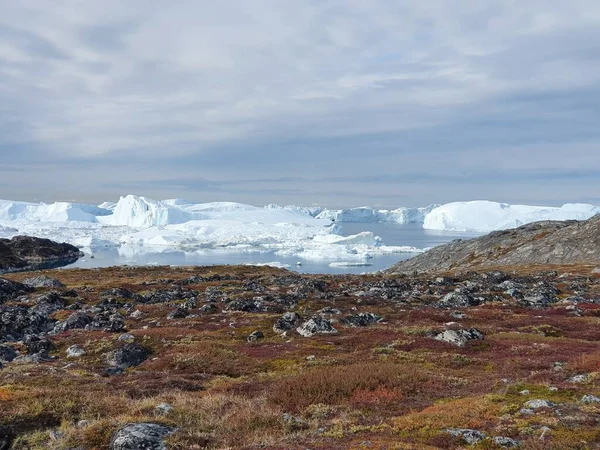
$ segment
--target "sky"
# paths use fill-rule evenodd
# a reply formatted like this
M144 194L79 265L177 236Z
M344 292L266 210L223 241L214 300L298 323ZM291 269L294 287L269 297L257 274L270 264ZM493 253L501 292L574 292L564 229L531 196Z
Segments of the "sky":
M0 198L33 201L67 200L97 203L131 193L156 198L184 198L195 201L235 201L254 204L281 203L341 207L366 205L383 207L416 206L462 200L485 199L513 203L555 205L570 202L600 203L600 4L595 0L402 0L225 0L215 1L95 0L0 0Z

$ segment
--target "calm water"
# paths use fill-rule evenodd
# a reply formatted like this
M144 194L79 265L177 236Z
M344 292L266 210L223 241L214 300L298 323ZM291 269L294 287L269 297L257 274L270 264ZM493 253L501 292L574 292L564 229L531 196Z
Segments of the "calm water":
M330 261L325 262L306 260L295 257L280 257L271 252L244 251L237 252L229 250L205 250L195 253L190 253L174 250L167 250L159 252L141 252L137 250L127 255L119 253L119 249L109 249L104 251L96 251L93 259L87 255L67 268L77 267L84 268L105 267L119 265L143 266L148 265L163 265L182 266L193 265L248 264L277 262L283 264L290 265L289 269L305 273L331 273L335 274L372 272L388 268L397 262L415 256L414 254L398 254L377 256L367 261L370 266L352 267L330 267ZM413 224L402 225L398 224L370 224L348 223L343 225L344 235L350 235L365 231L371 231L382 238L385 245L398 246L411 246L419 248L428 248L449 242L455 239L469 239L480 235L473 233L441 232L422 229L419 225ZM296 266L299 261L302 265Z

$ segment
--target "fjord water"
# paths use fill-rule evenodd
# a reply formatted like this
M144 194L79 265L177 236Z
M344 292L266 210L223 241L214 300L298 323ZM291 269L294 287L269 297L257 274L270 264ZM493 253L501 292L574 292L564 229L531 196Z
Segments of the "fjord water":
M402 260L415 256L415 253L401 253L375 256L367 260L360 266L343 266L343 261L325 261L305 260L301 258L279 256L272 252L246 250L238 251L227 249L209 249L189 252L173 249L158 250L139 247L113 248L94 252L93 258L88 254L77 262L66 267L92 268L120 265L138 266L159 265L185 266L192 265L212 265L267 264L276 263L302 273L355 274L383 270ZM468 239L482 235L478 233L452 232L446 231L424 230L420 224L368 223L344 223L342 227L344 236L352 235L365 231L370 231L381 238L385 245L396 246L410 246L423 249L443 244L456 239Z

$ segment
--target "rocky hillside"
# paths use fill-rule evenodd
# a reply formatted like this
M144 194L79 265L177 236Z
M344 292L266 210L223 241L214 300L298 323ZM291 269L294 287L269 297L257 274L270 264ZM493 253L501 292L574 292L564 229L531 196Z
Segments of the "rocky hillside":
M72 245L64 243L58 243L47 239L25 236L16 236L11 239L0 239L0 272L37 269L38 268L46 268L62 266L73 262L83 255L78 248Z
M483 268L513 266L523 266L535 264L593 264L600 263L600 216L596 216L586 221L548 221L533 223L514 229L496 232L470 240L456 240L448 244L440 246L409 260L400 262L389 270L393 273L404 273L461 270L478 270Z

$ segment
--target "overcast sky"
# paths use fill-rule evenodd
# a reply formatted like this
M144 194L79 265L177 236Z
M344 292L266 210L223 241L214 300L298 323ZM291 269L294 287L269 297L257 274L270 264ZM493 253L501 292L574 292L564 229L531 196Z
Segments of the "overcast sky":
M180 197L200 201L226 200L262 204L273 202L338 206L415 206L459 200L483 199L534 204L558 204L574 201L600 204L600 5L597 0L366 0L173 0L0 1L0 198L19 200L70 200L97 202L132 193L158 198Z

